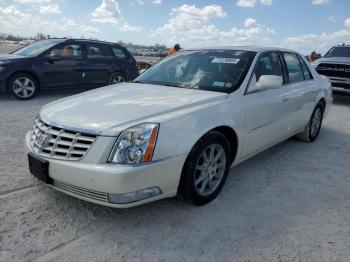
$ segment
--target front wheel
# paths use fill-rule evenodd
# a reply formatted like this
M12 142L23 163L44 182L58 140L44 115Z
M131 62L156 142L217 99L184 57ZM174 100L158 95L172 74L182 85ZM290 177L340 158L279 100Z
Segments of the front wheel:
M38 91L38 84L34 77L28 74L22 73L18 73L11 77L8 84L8 89L11 95L12 94L16 99L21 100L27 100L31 99L35 96Z
M322 125L323 113L323 108L322 104L318 104L315 108L308 123L303 132L297 134L296 138L298 139L309 143L314 142L317 138L319 134Z
M213 200L220 192L224 184L230 168L231 158L231 152L229 143L225 136L218 132L211 131L199 140L190 153L183 170L179 190L185 198L187 200L197 205L203 205Z

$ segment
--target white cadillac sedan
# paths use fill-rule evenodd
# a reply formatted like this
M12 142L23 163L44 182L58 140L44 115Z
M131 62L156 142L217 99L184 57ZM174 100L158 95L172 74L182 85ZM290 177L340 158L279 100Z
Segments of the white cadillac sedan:
M293 51L273 48L237 47L220 47L215 48L181 51L160 61L141 75L133 82L109 86L56 101L42 108L31 130L26 135L26 143L30 172L36 177L55 189L75 197L98 204L120 208L134 206L180 194L187 200L197 205L202 205L214 199L223 187L230 168L252 156L284 140L294 136L307 142L313 142L319 134L322 122L329 110L332 102L331 85L328 79L318 74L301 55Z

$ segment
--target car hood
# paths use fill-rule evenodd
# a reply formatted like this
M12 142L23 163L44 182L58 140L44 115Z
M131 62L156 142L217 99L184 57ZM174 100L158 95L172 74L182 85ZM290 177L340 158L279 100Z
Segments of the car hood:
M26 58L28 57L12 54L3 54L1 55L0 56L0 61L7 61Z
M174 117L180 111L185 110L208 103L214 102L226 98L227 94L223 93L155 85L132 83L121 83L123 84L113 85L65 98L44 106L40 112L41 119L48 124L75 129L84 130L87 132L97 132L106 135L111 135L115 134L116 130L132 126L140 123L152 121L159 121L165 117Z
M325 63L349 63L350 65L350 57L325 57L321 58L315 61L316 64Z

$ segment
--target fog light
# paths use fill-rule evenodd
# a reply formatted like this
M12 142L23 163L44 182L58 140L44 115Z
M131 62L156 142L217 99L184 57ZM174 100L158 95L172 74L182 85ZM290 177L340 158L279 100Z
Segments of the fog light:
M125 204L139 201L153 197L161 194L162 192L160 188L158 187L151 187L134 192L122 194L108 194L108 200L110 203L119 204Z

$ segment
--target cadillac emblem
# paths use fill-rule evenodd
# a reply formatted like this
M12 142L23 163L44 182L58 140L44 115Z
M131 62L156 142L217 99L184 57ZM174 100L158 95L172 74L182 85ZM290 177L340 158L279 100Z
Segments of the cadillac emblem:
M42 134L41 132L37 138L37 144L39 148L41 148L45 147L49 139L49 137L44 131Z

